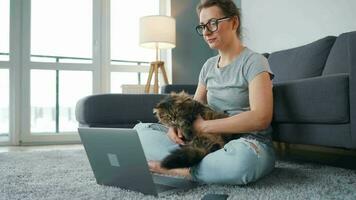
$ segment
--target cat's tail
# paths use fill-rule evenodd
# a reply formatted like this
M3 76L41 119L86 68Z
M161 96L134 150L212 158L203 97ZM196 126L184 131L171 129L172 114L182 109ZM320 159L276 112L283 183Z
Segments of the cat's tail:
M168 169L181 168L186 168L191 167L199 163L208 153L205 149L201 148L183 147L182 148L172 151L171 154L164 158L161 163L161 167Z

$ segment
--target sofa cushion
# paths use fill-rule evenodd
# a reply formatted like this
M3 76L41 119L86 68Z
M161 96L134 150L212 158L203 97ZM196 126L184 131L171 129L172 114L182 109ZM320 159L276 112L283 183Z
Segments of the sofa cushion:
M175 84L171 85L165 85L161 87L161 90L163 94L168 94L172 92L176 92L177 93L183 91L189 94L194 95L197 87L197 85L192 85L186 84L188 85L182 84Z
M349 74L335 74L337 75L322 76L311 78L296 80L288 82L275 84L273 88L274 100L274 112L273 121L279 123L313 123L338 124L347 123L350 121L349 98Z
M324 38L303 46L291 49L271 53L268 59L271 69L275 75L274 82L280 82L299 79L320 76L322 73L325 63L336 37L332 36L329 36Z
M336 40L331 50L327 60L324 68L323 75L341 73L349 73L352 65L356 65L356 63L352 63L352 61L351 57L356 55L356 31L352 32L346 33L344 33L339 36Z
M167 95L155 94L99 94L97 95L91 95L83 98L77 102L76 109L76 118L79 123L83 126L96 127L129 127L139 122L139 121L146 122L157 122L156 118L153 114L153 108L160 100Z
M272 136L273 140L277 141L290 143L295 144L304 144L333 147L354 148L350 140L350 124L321 124L299 123L272 123L273 132Z

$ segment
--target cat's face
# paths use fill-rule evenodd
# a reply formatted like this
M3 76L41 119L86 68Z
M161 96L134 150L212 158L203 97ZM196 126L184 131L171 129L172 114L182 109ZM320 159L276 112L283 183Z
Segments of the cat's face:
M160 123L171 127L180 128L184 126L190 126L194 120L197 113L193 113L194 111L194 107L196 106L196 102L192 98L192 97L185 93L181 92L182 93L172 93L160 102L154 107L154 113L158 119Z

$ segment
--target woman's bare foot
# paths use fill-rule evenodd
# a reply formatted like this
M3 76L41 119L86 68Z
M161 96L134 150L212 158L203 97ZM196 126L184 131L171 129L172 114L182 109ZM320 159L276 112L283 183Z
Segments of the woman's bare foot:
M183 177L191 179L191 177L189 168L188 168L170 169L170 170L163 168L160 166L160 162L158 161L148 161L148 165L151 172L152 172L169 175L176 176L183 176Z

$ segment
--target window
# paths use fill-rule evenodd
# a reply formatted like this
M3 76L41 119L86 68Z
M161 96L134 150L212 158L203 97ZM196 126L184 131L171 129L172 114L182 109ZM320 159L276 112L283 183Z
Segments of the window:
M92 94L92 72L86 71L60 71L59 74L59 108L58 112L59 118L59 132L73 132L77 131L78 123L75 117L75 108L77 101L83 97L87 96ZM80 81L78 81L78 77L80 77Z
M139 0L125 1L125 6L122 6L122 2L115 0L111 0L110 21L110 32L111 38L110 42L111 52L111 62L112 66L121 67L112 69L111 71L132 71L130 72L111 72L111 82L110 84L111 92L118 93L126 93L121 89L127 85L138 85L138 83L142 89L146 83L148 75L147 71L149 63L155 60L155 50L151 49L146 49L139 46L139 21L140 17L148 15L159 15L159 0L147 0L143 1Z
M9 131L10 133L9 126L9 94L10 96L9 89L10 85L9 84L9 48L10 40L9 36L10 26L10 0L0 0L0 58L0 142L5 142L9 141Z
M43 134L56 134L77 131L78 123L75 118L75 106L78 100L93 93L93 1L87 0L31 0L31 26L30 28L31 36L30 40L31 46L30 52L31 62L27 64L30 66L29 74L30 78L30 121L30 133L34 135Z
M9 126L9 70L7 69L0 69L0 141L6 141L8 140Z
M111 72L111 92L116 93L122 93L124 92L123 87L126 85L137 85L137 84L141 85L146 83L148 77L148 73L140 72Z
M10 9L9 0L0 0L0 45L0 61L8 61L9 59L9 11Z
M92 1L84 0L31 0L31 61L50 62L55 62L72 63L76 62L83 63L91 63L92 61L92 9Z
M79 99L92 94L107 93L111 87L114 92L122 92L122 86L126 84L146 84L149 66L149 62L155 60L155 50L140 48L138 42L139 17L147 15L155 15L163 11L159 9L160 4L166 5L165 0L126 1L92 0L40 0L22 1L0 0L0 144L18 144L22 142L26 144L43 143L79 142L81 138L76 134L78 126L75 116L75 106ZM10 30L15 34L10 34Z
M75 132L78 126L78 124L75 118L75 107L76 103L79 99L92 93L92 72L84 71L35 70L31 70L31 133L48 133L71 132ZM80 81L78 81L78 77L80 77Z
M155 51L150 49L146 49L139 47L139 18L143 16L150 15L159 15L159 0L135 0L125 1L125 6L122 5L122 1L112 0L111 3L110 19L111 27L111 56L112 64L115 64L115 61L119 60L132 61L144 61L149 62L155 60Z

